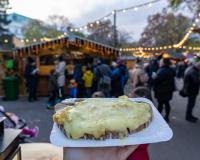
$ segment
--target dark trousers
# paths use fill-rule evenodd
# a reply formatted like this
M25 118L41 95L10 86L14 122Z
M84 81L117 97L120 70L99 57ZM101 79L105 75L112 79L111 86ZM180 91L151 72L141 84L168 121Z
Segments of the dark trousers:
M186 118L190 118L192 116L192 112L196 102L196 97L198 96L193 95L195 96L190 96L188 97L188 101L186 113Z
M59 97L62 101L63 100L65 99L64 90L64 85L63 87L59 87L58 91Z
M57 91L52 91L49 96L48 104L49 102L51 105L55 105L57 96Z
M36 90L37 86L32 86L28 88L29 92L28 100L31 101L38 99L37 98L36 94L37 90L37 88Z
M85 90L86 94L86 98L90 98L92 94L92 88L90 87L86 87Z
M166 116L164 117L169 118L170 110L171 112L171 107L169 101L158 101L158 110L161 114L163 110L164 105L165 107Z

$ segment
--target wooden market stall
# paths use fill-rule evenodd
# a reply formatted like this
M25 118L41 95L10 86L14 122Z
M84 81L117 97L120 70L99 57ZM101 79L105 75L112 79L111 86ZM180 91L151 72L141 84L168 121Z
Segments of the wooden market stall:
M38 92L37 92L39 96L46 96L48 93L48 76L51 69L54 68L54 59L60 55L64 55L67 65L66 69L67 69L69 73L72 69L74 60L78 61L82 63L87 63L87 61L93 59L91 58L100 57L112 59L116 58L119 54L119 50L110 46L99 43L83 38L75 36L67 36L62 38L56 39L49 41L38 43L33 44L25 47L19 48L15 48L13 52L13 55L15 59L19 62L19 75L21 79L21 85L20 83L21 90L21 94L25 94L26 93L24 76L24 71L26 62L26 58L29 56L33 56L36 58L36 62L37 66L39 69L39 77Z

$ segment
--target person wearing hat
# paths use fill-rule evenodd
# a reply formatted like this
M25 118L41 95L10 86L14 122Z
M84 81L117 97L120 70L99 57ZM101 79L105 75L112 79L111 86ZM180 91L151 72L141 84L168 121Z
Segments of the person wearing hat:
M185 93L185 97L186 95L188 98L187 108L186 113L186 120L193 123L197 122L198 118L194 116L192 112L196 102L196 99L199 93L200 85L200 75L199 77L200 69L200 59L195 59L195 61L192 66L188 67L185 72L184 78L184 82L183 89Z

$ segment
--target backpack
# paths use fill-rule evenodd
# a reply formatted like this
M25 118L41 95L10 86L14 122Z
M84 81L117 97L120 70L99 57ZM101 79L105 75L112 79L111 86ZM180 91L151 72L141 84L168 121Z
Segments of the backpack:
M110 87L111 85L111 78L109 76L105 75L104 76L98 67L98 70L100 74L100 79L99 83L100 87L105 89Z

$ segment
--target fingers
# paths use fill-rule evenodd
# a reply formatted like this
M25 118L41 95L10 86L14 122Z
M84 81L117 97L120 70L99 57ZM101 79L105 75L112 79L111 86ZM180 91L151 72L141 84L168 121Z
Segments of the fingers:
M120 147L117 152L119 158L117 159L122 160L126 160L129 156L130 154L134 152L137 148L139 146L128 146L124 147Z

